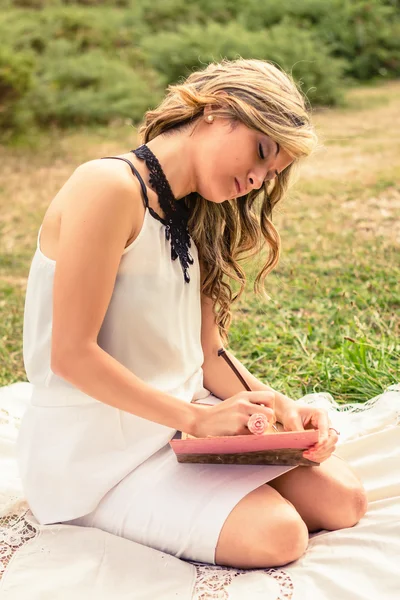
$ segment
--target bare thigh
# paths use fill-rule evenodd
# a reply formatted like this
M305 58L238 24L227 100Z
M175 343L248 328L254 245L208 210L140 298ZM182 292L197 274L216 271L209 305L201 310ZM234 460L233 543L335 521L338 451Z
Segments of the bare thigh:
M267 485L262 485L245 496L234 508L228 516L220 533L215 553L215 564L240 568L264 568L280 566L296 560L303 555L307 548L309 539L307 527L291 502L287 500L278 492Z

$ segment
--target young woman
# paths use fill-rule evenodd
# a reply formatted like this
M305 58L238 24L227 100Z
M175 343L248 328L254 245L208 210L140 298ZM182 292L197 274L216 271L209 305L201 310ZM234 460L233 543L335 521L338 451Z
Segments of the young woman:
M313 151L317 142L305 100L291 78L269 62L242 59L217 63L190 75L185 82L170 87L160 107L147 112L139 133L141 146L120 156L92 160L79 166L54 198L40 228L26 291L23 350L27 377L33 385L32 402L22 421L19 440L19 463L26 497L36 518L41 524L60 523L97 527L185 559L245 568L278 566L297 559L307 550L308 532L353 526L366 511L366 496L361 482L346 462L333 454L338 437L323 409L300 406L255 378L230 352L229 358L252 387L249 393L218 351L227 340L233 297L229 279L239 281L242 291L246 279L238 259L269 249L267 261L257 278L255 289L258 293L266 275L278 262L279 236L270 219L273 206L286 194L296 166ZM322 464L315 467L179 464L169 442L178 429L197 436L248 434L247 422L254 413L261 413L290 430L316 428L321 440L305 455Z

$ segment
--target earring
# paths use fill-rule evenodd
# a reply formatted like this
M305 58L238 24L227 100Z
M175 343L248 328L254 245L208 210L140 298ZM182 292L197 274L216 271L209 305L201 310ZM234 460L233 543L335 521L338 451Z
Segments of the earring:
M212 115L208 115L206 120L208 121L206 122L212 123L214 120L214 116Z

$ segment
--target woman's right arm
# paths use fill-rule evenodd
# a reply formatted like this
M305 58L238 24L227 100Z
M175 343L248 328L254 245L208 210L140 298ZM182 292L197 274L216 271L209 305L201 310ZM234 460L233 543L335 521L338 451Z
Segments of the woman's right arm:
M57 251L53 292L53 310L51 367L54 372L88 395L106 404L169 427L194 434L198 407L161 391L147 384L99 346L97 340L112 294L121 257L128 239L140 230L143 219L143 204L140 194L140 187L132 182L132 175L129 169L117 169L105 160L96 160L85 163L76 169L59 193L63 198L63 210Z

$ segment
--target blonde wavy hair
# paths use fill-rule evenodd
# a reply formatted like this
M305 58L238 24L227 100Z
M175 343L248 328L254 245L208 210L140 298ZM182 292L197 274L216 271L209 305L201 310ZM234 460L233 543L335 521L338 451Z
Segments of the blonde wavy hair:
M262 132L281 145L293 159L292 163L279 174L274 183L265 181L261 188L235 200L218 203L210 202L195 192L182 199L190 210L188 225L190 233L198 249L202 277L201 290L204 295L212 299L214 312L223 344L227 342L232 317L231 306L243 293L246 283L246 275L239 262L258 254L266 247L268 251L266 262L255 278L254 289L256 294L268 298L264 286L265 279L278 263L281 245L279 233L271 221L273 207L284 197L294 181L294 174L301 160L310 155L317 146L317 137L310 120L311 110L308 101L291 76L269 61L240 58L234 61L226 60L210 63L204 70L193 72L182 82L167 87L168 94L157 108L147 111L138 130L140 144L146 143L161 134L189 125L202 116L206 105L213 104L213 114L229 120L233 123L241 122L248 127ZM229 281L234 280L240 284L239 292L234 295Z

